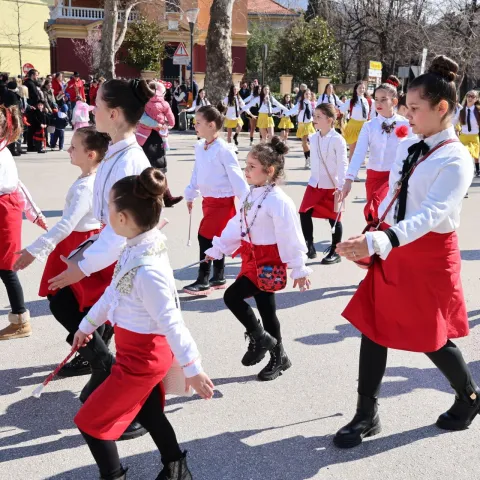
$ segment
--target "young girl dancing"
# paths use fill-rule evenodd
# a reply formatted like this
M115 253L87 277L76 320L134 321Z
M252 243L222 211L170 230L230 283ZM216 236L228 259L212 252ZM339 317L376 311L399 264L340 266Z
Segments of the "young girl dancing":
M243 176L236 156L225 141L219 137L223 125L225 108L223 104L219 104L216 108L212 106L201 107L196 114L196 126L197 135L202 138L195 146L195 163L190 182L185 190L188 212L192 215L193 202L200 194L203 198L202 203L203 216L198 233L201 261L205 260L205 251L212 246L212 240L214 236L219 236L228 222L236 213L234 197L243 198L248 190L248 186ZM224 274L224 258L218 258L213 263L213 277L209 280L211 261L200 263L197 280L192 284L183 288L185 292L194 295L209 295L212 290L225 288L226 282Z
M408 117L412 130L423 139L415 144L413 139L402 142L397 151L395 163L391 169L388 194L378 210L383 220L379 230L355 237L337 246L337 251L350 260L358 260L375 254L373 264L342 315L362 332L359 366L357 410L353 420L336 433L333 441L338 447L347 448L360 444L363 438L377 434L381 430L377 399L387 363L388 348L425 353L446 378L456 393L453 406L437 419L436 426L448 430L461 430L468 427L480 410L480 391L459 349L450 339L468 335L468 317L460 278L461 260L456 231L459 225L462 200L471 182L472 172L471 157L457 139L452 123L457 100L455 80L459 66L447 57L435 57L427 73L416 78L410 83L407 95Z
M169 263L164 237L157 228L160 218L163 193L166 187L164 177L160 171L150 167L138 176L129 176L115 183L110 193L109 210L110 225L117 235L126 238L126 246L116 266L112 283L81 323L73 341L73 347L87 345L91 334L108 320L115 326L117 355L111 374L91 395L75 417L75 422L88 445L99 468L101 478L107 480L126 479L126 470L122 467L115 442L135 418L147 429L160 452L163 468L156 480L192 480L186 461L186 452L181 451L174 431L163 410L165 396L162 381L170 368L174 356L182 367L187 386L192 386L205 400L213 397L213 384L201 367L199 352L175 302L176 293L173 272Z
M301 291L308 288L310 283L307 277L311 271L305 264L306 251L296 210L293 201L275 184L283 175L285 158L288 148L278 137L273 137L272 142L259 144L251 150L247 157L245 175L251 186L249 193L242 198L242 207L235 217L231 219L221 235L213 238L213 247L206 251L207 260L220 259L225 255L240 254L242 259L242 266L237 280L225 291L224 302L246 329L250 341L248 349L242 360L243 365L252 366L260 362L269 350L271 357L269 362L258 375L259 380L273 380L292 365L284 350L279 321L276 314L275 297L274 291L262 291L261 279L274 276L274 282L286 282L286 278L280 278L275 271L279 267L292 269L291 277L294 281L294 288L298 285ZM244 300L253 296L256 302L263 324L258 321L251 307ZM263 272L259 277L256 270L264 266Z
M459 112L455 122L460 124L461 128L459 138L462 144L466 146L474 161L475 167L475 174L478 178L480 175L480 163L479 165L480 147L479 129L480 121L480 107L479 94L474 90L472 90L467 93L463 107Z
M278 127L281 131L281 137L284 142L287 142L290 130L294 128L294 125L290 117L283 115L279 122ZM282 103L288 110L291 110L294 106L290 95L286 94L283 98Z
M238 135L241 130L243 123L241 116L242 109L246 106L239 94L239 90L237 86L231 85L228 96L223 99L223 104L227 106L226 116L224 125L227 130L227 142L231 144L232 138L232 131L235 130L233 137L236 146L238 147Z
M364 209L365 221L370 222L378 217L378 208L388 191L388 182L391 168L395 160L396 151L402 139L412 135L408 120L394 112L398 101L397 90L393 85L386 83L380 85L375 91L375 107L378 115L367 122L362 126L356 147L347 171L345 183L343 187L342 198L346 198L350 192L352 184L368 154L367 176L365 185L367 202Z
M339 195L343 186L348 163L346 143L342 136L334 130L334 126L337 114L334 106L328 103L324 103L317 106L314 113L314 124L319 131L310 137L310 143L312 164L310 179L299 210L302 229L308 250L307 255L310 260L317 257L313 239L313 226L312 217L328 219L331 228L335 227L332 237L332 243L321 263L327 265L340 262L341 258L336 252L336 245L341 242L343 229L339 212L341 199L336 206L335 200Z
M69 150L72 165L79 167L82 173L69 189L66 198L66 202L61 219L57 224L22 251L14 266L14 270L21 270L29 266L36 259L46 263L39 290L39 296L52 298L57 291L49 290L48 280L64 271L65 267L62 257L68 257L79 245L100 232L101 224L94 215L93 208L93 194L96 171L108 148L110 138L105 134L97 132L94 127L85 127L77 129L72 138ZM89 276L74 284L70 287L78 305L78 311L77 315L86 314L91 306L99 299L111 279L111 270L103 270ZM92 372L88 361L79 354L61 370L60 376L73 376L82 375Z
M249 109L252 116L249 119L250 144L250 146L253 146L254 136L257 124L257 119L259 111L259 106L251 106ZM253 85L252 81L253 88L251 88L251 95L244 100L245 104L249 104L257 98L259 97L261 89L260 85Z

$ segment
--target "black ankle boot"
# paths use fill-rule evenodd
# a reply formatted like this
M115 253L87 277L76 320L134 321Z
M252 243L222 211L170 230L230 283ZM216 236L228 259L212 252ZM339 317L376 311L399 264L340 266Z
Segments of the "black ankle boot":
M363 438L372 436L379 433L381 429L380 421L378 413L378 406L377 399L361 395L358 395L357 408L356 413L351 422L338 431L334 437L333 441L336 446L340 448L352 448L362 443Z
M204 270L200 269L198 275L197 280L193 283L183 288L184 292L192 295L201 296L209 295L212 291L212 287L210 286L209 279L210 270Z
M210 279L209 284L214 290L217 289L225 289L226 287L226 280L224 274L224 268L216 268L214 264L213 271L213 277Z
M104 477L100 477L100 480L126 480L127 476L127 472L128 468L127 469L123 469L122 467L122 473L118 476L112 476Z
M456 392L455 401L451 408L446 412L440 415L435 424L441 429L457 431L466 429L471 423L480 410L480 390L474 383L467 386L465 390L461 392Z
M155 480L193 480L191 473L187 466L186 457L187 451L183 452L183 456L180 460L166 464L160 473Z
M96 358L91 361L92 374L89 380L82 390L79 399L84 404L87 399L93 392L97 388L107 379L110 374L112 366L116 362L114 357L111 353L103 358Z
M236 133L233 135L233 139L236 146L238 146L239 142L238 144L238 133Z
M267 381L275 379L282 374L282 372L286 370L292 366L291 362L285 352L282 343L275 346L270 352L271 358L268 364L262 369L258 375L258 378L263 381Z
M88 361L83 358L80 354L78 354L59 371L58 376L66 378L70 377L86 375L92 373L91 367Z
M245 366L252 366L260 362L265 356L268 351L273 349L277 343L277 340L264 330L263 326L259 323L257 329L249 333L245 333L245 337L250 339L248 350L242 359L242 364Z
M315 247L313 241L307 243L308 252L307 250L307 256L309 259L313 259L317 257L317 255Z
M341 258L339 254L337 253L336 252L336 247L332 245L328 249L323 252L328 254L322 259L321 264L326 265L330 265L335 264L341 262Z
M125 441L134 439L142 436L146 434L148 432L147 431L138 421L134 420L128 427L122 435L118 440L119 441Z

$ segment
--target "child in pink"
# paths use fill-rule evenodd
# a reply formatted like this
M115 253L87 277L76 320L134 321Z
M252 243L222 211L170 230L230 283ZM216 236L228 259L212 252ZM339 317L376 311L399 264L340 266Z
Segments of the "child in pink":
M74 126L74 130L75 132L78 128L87 127L90 125L89 120L89 112L93 110L96 106L91 106L84 102L81 97L77 96L75 105L72 116L72 123Z

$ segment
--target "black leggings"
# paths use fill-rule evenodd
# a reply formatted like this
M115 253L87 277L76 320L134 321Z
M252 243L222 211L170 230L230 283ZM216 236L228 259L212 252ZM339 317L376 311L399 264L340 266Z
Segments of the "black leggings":
M362 335L359 366L358 394L373 398L377 397L379 393L382 380L385 372L387 361L387 348L376 343ZM441 348L434 352L425 353L429 358L439 369L447 379L452 387L457 392L463 392L467 386L472 384L472 379L470 371L462 356L460 349L452 342L449 339L446 344Z
M178 444L176 436L172 426L161 408L161 399L160 390L157 385L152 391L144 404L136 418L150 434L157 447L160 452L162 461L165 464L176 461L182 458L182 453ZM81 431L99 468L102 479L108 480L112 480L119 477L123 472L118 453L116 442L112 440L101 440L93 437Z
M11 270L0 270L0 277L5 286L11 309L13 314L24 314L27 310L25 307L23 290L17 273Z
M311 209L306 212L300 212L300 218L302 231L306 242L309 243L313 243L313 223L312 219L313 209ZM337 222L335 227L335 231L332 236L332 246L336 247L337 244L341 242L342 238L343 231L343 227L341 222ZM331 228L335 223L335 221L331 219L328 219Z
M263 323L264 329L280 343L282 341L281 334L280 323L277 317L276 312L275 296L273 292L266 292L259 290L255 284L250 281L247 277L243 276L235 281L225 292L224 297L224 301L227 306L246 329L248 334L258 328L258 321L253 310L245 299L253 296L257 305L258 310Z
M200 251L200 261L203 261L205 257L205 251L212 247L212 239L208 239L198 234L198 239ZM219 270L224 269L225 261L225 257L221 258L223 259L213 261L214 269ZM211 262L200 263L200 270L206 274L210 273L211 266Z

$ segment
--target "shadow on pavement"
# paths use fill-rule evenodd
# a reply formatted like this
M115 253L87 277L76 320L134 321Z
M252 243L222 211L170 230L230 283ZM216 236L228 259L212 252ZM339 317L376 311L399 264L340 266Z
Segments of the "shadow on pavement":
M350 322L345 324L337 325L335 328L336 332L332 333L323 333L315 334L304 337L297 338L296 341L305 345L323 345L337 343L342 341L348 338L360 337L360 333Z
M461 259L467 261L473 261L480 260L480 250L461 250Z
M48 315L52 315L49 308L49 301L46 299L41 299L32 301L25 303L25 307L30 311L31 318L39 317ZM10 308L0 309L0 315L6 315L10 312Z
M57 365L43 365L34 367L18 368L6 370L0 370L0 396L13 394L18 392L22 388L28 386L35 386L41 383L45 378Z

